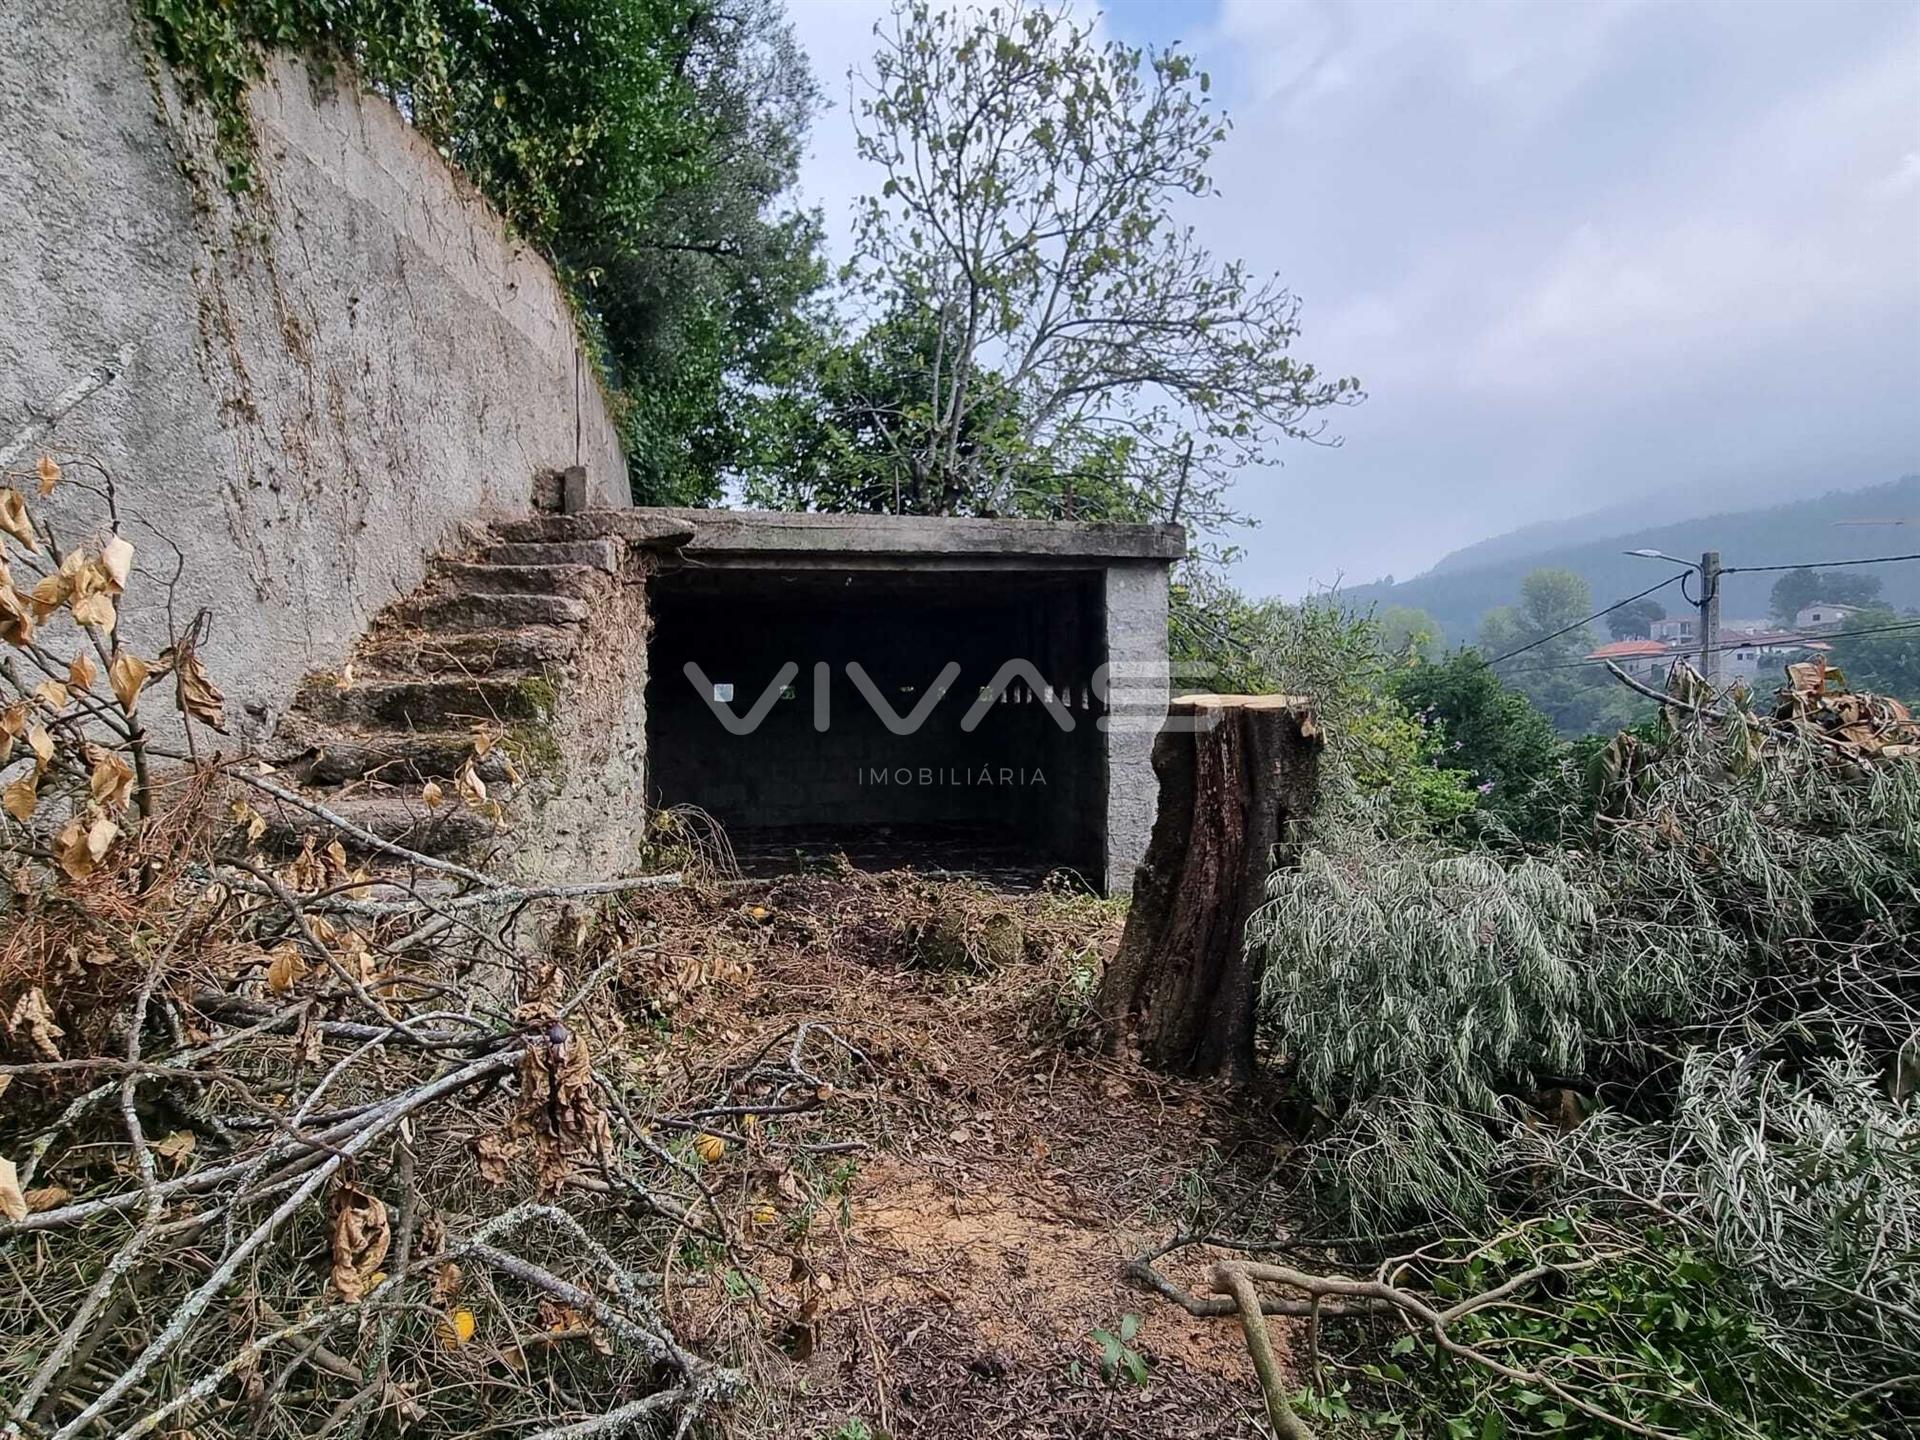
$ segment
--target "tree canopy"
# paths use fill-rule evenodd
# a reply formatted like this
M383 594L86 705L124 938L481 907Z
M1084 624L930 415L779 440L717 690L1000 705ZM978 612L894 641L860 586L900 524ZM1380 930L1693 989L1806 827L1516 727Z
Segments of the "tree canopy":
M1785 626L1791 624L1801 609L1816 602L1856 605L1869 605L1880 595L1882 579L1861 570L1834 569L1825 571L1812 567L1799 567L1783 573L1773 586L1770 596L1770 609L1773 618Z
M786 466L760 485L790 501L826 508L916 506L951 513L1055 513L1081 505L1214 527L1236 518L1225 492L1233 469L1269 462L1275 438L1323 438L1325 411L1360 398L1355 380L1327 378L1292 354L1300 303L1281 283L1215 257L1175 215L1179 202L1211 193L1206 163L1227 129L1208 96L1208 79L1178 50L1144 51L1097 39L1092 24L1024 3L971 13L905 0L886 24L855 115L859 152L881 178L857 216L856 250L845 274L873 329L848 347L828 347L818 401L822 437L808 451L849 459L864 478L850 485L816 467Z
M1650 597L1643 597L1610 612L1604 619L1610 636L1615 640L1650 637L1653 622L1666 618L1666 608Z
M717 499L727 469L738 465L760 420L759 394L825 273L817 253L818 221L786 203L818 93L777 0L414 0L140 0L156 50L212 112L231 188L253 184L253 141L244 98L271 49L296 49L327 63L345 63L384 94L476 184L511 225L546 254L574 301L609 382L629 456L635 498L656 503Z

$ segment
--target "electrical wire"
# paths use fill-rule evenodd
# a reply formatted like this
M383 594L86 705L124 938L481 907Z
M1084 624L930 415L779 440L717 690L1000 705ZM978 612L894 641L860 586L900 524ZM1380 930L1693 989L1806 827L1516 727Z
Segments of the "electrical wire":
M1819 641L1920 630L1920 618L1891 625L1850 630L1806 632L1801 634L1769 635L1763 640L1748 639L1728 642L1705 648L1693 646L1671 652L1674 659L1684 659L1704 653L1715 654L1747 648L1771 648L1778 645ZM1508 676L1604 665L1623 657L1606 657L1598 659L1591 658L1529 667L1507 672Z
M1490 667L1499 665L1505 661L1555 639L1583 628L1613 612L1657 592L1682 579L1687 572L1683 571L1608 606L1583 619L1568 625L1485 662Z
M1920 560L1920 553L1912 554L1803 563L1750 566L1725 566L1720 568L1719 574L1774 572L1801 569L1823 569L1850 566Z
M1701 568L1697 565L1675 559L1677 563L1689 566L1666 580L1619 601L1581 620L1550 633L1484 663L1491 668L1550 641L1578 630L1629 604L1646 597L1676 582L1680 583L1682 595L1690 604L1699 605L1687 589L1686 581ZM1759 573L1811 568L1821 568L1920 560L1920 553L1905 555L1817 562L1812 565L1723 566L1717 569L1714 590L1718 591L1717 577L1735 573ZM1605 662L1583 660L1505 672L1512 675ZM1718 647L1708 653L1718 653L1722 650L1744 648L1738 644ZM1885 633L1879 631L1841 633Z

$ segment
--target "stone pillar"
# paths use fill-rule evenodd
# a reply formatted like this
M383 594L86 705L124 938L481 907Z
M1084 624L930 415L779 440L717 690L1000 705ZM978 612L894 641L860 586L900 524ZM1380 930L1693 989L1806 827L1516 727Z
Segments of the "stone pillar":
M1108 894L1130 894L1136 868L1146 851L1156 809L1157 783L1152 764L1152 745L1166 714L1170 697L1168 671L1168 566L1162 561L1110 564L1105 571L1105 600L1107 804L1104 880Z

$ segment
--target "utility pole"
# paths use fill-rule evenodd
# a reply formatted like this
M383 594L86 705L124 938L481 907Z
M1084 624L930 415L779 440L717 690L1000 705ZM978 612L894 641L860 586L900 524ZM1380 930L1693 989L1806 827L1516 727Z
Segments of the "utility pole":
M1720 681L1721 663L1719 645L1721 618L1719 586L1720 568L1720 554L1716 551L1703 552L1699 568L1702 588L1698 606L1702 666L1701 674L1717 687Z

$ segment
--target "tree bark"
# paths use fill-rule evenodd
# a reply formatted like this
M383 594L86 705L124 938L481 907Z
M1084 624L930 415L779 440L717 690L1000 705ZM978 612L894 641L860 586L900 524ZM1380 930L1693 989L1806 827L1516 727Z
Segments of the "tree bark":
M1148 1064L1171 1072L1243 1081L1252 1077L1258 961L1243 943L1247 920L1264 897L1266 878L1277 863L1287 863L1295 825L1310 814L1316 792L1320 736L1307 701L1297 697L1200 695L1176 698L1152 754L1159 785L1158 807L1146 857L1136 873L1133 901L1120 945L1102 980L1097 1004L1114 1042L1131 1034Z

